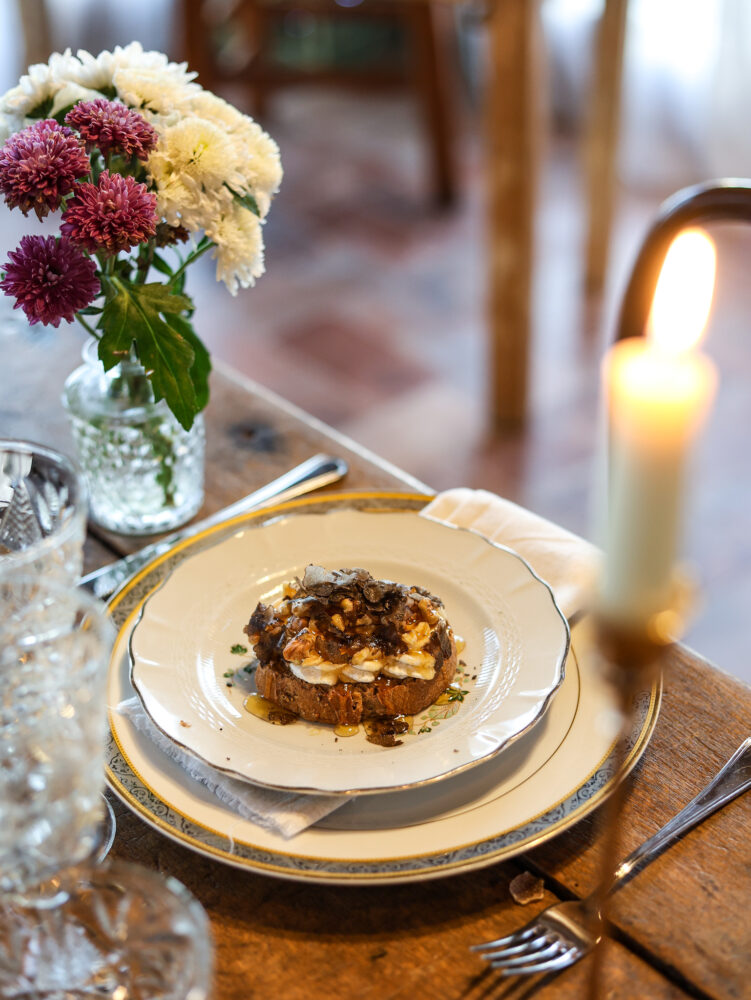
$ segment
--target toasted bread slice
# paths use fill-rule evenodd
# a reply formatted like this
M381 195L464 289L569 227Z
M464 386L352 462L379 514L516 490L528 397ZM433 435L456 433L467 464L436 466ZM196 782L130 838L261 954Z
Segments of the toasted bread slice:
M457 653L455 641L451 635L451 654L445 658L432 679L428 680L413 677L398 679L380 675L371 683L338 682L332 685L308 683L296 677L286 665L278 662L258 665L255 675L258 692L269 700L309 721L337 725L355 725L368 718L414 715L430 705L447 689L454 677L457 666Z

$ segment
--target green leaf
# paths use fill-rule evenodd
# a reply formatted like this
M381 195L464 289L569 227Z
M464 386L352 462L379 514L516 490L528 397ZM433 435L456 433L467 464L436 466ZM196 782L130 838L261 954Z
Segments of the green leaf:
M164 399L179 422L188 431L201 407L190 373L197 358L191 343L179 330L165 322L160 313L165 311L173 320L178 312L192 307L192 301L184 296L170 294L166 286L156 283L140 285L109 277L108 284L117 294L107 301L102 314L101 325L104 332L99 344L99 354L106 367L118 362L134 341L140 362L149 374L155 399ZM199 360L199 375L204 363Z
M107 372L129 355L134 338L134 329L138 321L138 315L133 298L128 295L115 294L114 282L103 278L102 283L106 298L99 325L103 333L98 345L98 356Z
M173 271L167 262L162 256L155 252L153 255L151 262L151 266L161 273L169 277L172 277Z
M107 302L118 294L118 290L113 284L109 276L104 271L104 265L102 257L97 257L100 268L100 275L99 273L101 290Z
M27 112L25 117L32 119L44 119L48 118L54 103L54 96L49 96L42 101L33 108Z
M168 286L158 281L137 286L131 286L135 291L137 287L139 301L147 302L150 307L162 312L178 314L193 309L193 302L189 297L171 292Z
M208 378L212 367L209 353L205 346L195 332L189 320L184 317L175 315L167 315L166 323L187 340L194 352L194 362L190 370L190 374L196 395L199 411L205 408L209 399L209 385Z
M60 125L64 125L66 115L75 107L77 102L74 102L61 109L55 113L54 118Z
M130 158L127 158L119 154L111 153L109 159L109 170L111 174L117 173L126 176L131 173L130 168Z
M131 275L133 261L128 257L116 260L114 267L114 275L119 278L125 280L129 280Z
M244 207L260 218L261 214L255 197L250 193L239 193L227 185L225 185L232 194L236 202Z

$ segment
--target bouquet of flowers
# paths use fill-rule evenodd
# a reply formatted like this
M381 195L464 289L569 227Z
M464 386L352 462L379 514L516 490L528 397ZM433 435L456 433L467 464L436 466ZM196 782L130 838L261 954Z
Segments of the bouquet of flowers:
M185 291L186 268L210 249L216 259L216 275L233 293L254 283L264 270L262 225L282 176L278 146L253 120L197 84L187 68L135 43L95 56L83 51L52 55L47 64L34 65L0 101L0 190L9 206L42 217L61 210L60 236L25 235L4 265L0 289L14 298L31 323L58 325L77 318L98 343L98 356L107 371L127 357L139 361L150 379L155 399L163 399L186 430L208 401L209 354L192 327L193 302Z

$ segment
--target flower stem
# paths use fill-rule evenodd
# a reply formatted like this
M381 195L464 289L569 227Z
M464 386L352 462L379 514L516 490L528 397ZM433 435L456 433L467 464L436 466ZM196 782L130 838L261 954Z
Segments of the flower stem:
M102 340L100 336L96 331L83 317L80 313L76 313L76 317L77 319L90 335L94 337L97 341Z
M196 261L209 249L214 245L212 240L207 240L204 245L199 244L198 248L193 253L189 255L171 278L168 284L172 285L176 283L189 265Z
M141 284L145 283L149 271L152 263L155 251L155 242L152 238L146 245L147 249L145 255L139 250L137 265L137 271L135 281Z

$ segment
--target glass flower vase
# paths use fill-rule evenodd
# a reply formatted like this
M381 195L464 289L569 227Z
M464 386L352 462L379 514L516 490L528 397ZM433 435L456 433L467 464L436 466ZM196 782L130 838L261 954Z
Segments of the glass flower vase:
M96 341L91 341L83 348L84 363L67 378L63 394L63 403L70 418L78 458L88 483L91 519L104 528L123 534L150 534L172 529L188 521L199 509L203 501L205 436L203 417L199 413L190 431L184 431L163 400L155 402L151 384L142 367L136 359L125 360L106 373L98 358Z

